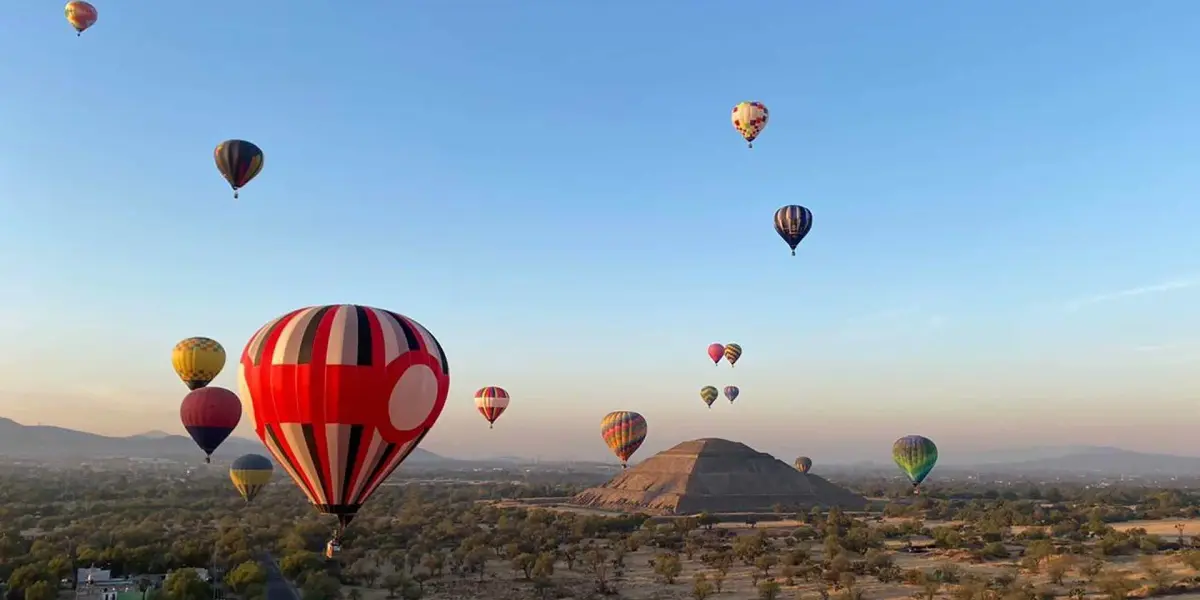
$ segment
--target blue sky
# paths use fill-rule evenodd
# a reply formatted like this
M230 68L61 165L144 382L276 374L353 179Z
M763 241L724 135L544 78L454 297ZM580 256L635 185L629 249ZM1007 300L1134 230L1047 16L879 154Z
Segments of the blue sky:
M1192 2L927 2L919 10L894 2L487 3L413 2L219 2L151 7L99 1L100 23L77 39L56 6L13 5L0 17L0 111L5 141L0 151L0 415L124 435L153 428L177 430L178 384L167 356L176 339L196 334L219 338L235 357L257 326L290 309L316 303L357 302L389 308L418 319L440 338L455 369L450 405L426 447L450 455L606 456L596 424L609 409L639 410L651 421L644 454L702 435L730 437L773 452L834 460L885 456L893 438L913 432L931 436L948 452L1063 442L1190 452L1200 356L1200 238L1196 237L1200 91L1194 76L1200 6ZM212 146L231 136L252 140L266 151L266 168L235 203L212 163ZM772 212L788 202L812 209L816 225L794 259L771 229ZM740 100L764 100L773 118L753 151L747 150L728 122L729 109ZM487 383L509 388L515 404L491 432L473 410L470 394ZM747 352L735 370L708 364L704 348L712 341L740 342ZM699 387L741 385L739 403L703 410ZM231 367L218 383L237 389Z

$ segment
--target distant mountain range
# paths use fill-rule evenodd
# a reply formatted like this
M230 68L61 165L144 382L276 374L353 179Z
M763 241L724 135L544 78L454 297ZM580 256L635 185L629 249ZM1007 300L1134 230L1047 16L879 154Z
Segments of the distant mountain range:
M1058 446L1018 448L953 455L942 454L938 464L939 468L958 471L971 470L996 473L1031 474L1054 474L1130 476L1169 475L1191 476L1200 474L1200 457L1137 452L1108 446ZM850 468L892 468L884 463L871 462L841 465Z
M1098 446L1074 446L1058 448L1045 448L1017 454L1004 459L997 458L990 461L973 461L972 467L993 470L1010 470L1015 472L1126 475L1134 476L1157 475L1200 475L1200 457L1137 452L1112 447Z
M0 457L35 459L93 459L110 457L194 460L204 455L189 437L171 434L157 430L126 437L112 437L52 426L36 426L24 425L7 418L0 418ZM229 460L246 453L267 454L260 441L231 436L213 453L214 460ZM418 464L448 463L454 460L417 448L405 462Z

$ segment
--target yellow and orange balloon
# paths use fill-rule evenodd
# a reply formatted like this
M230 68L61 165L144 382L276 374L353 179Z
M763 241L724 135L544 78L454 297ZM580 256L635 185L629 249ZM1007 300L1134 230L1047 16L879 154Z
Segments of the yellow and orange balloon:
M67 3L64 10L66 18L70 24L77 32L77 36L95 24L98 18L98 12L96 8L88 2L81 0L74 0Z

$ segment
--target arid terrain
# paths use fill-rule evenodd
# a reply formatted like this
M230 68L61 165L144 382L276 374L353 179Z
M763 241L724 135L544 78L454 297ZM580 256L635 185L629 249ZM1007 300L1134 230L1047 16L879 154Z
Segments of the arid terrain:
M1193 536L1200 536L1200 493L1141 485L1097 487L1083 483L1047 488L1020 482L1001 487L945 482L916 498L904 487L871 479L837 481L835 485L871 491L870 512L814 506L778 507L777 511L654 516L571 506L568 502L593 483L520 482L503 473L492 483L475 473L423 475L407 484L383 487L348 529L341 551L331 561L322 556L332 523L314 512L292 485L271 485L249 506L229 493L227 480L210 473L182 479L167 466L132 470L57 472L50 486L39 468L22 466L0 472L0 570L8 600L53 600L74 597L72 570L76 564L104 569L149 600L211 600L214 593L243 600L264 600L270 566L264 558L272 555L304 600L413 600L650 599L882 600L899 598L973 600L1121 599L1163 596L1200 597L1200 553ZM218 573L215 583L199 580L195 567Z

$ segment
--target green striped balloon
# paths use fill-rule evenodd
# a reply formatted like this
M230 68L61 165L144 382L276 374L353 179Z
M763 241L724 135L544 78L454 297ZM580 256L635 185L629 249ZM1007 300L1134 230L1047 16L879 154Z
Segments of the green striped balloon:
M895 462L911 481L913 485L914 491L934 468L938 458L938 450L934 442L925 437L917 435L909 435L896 440L893 446L893 458Z

